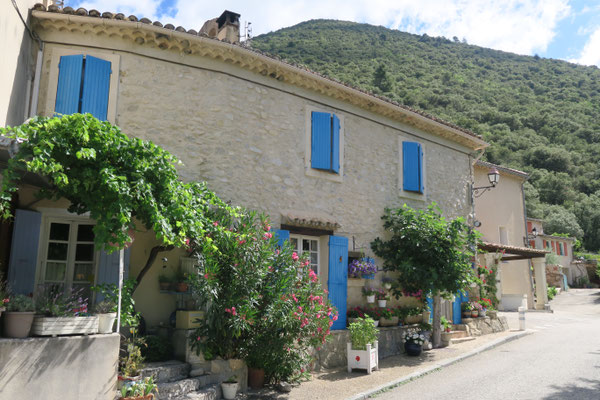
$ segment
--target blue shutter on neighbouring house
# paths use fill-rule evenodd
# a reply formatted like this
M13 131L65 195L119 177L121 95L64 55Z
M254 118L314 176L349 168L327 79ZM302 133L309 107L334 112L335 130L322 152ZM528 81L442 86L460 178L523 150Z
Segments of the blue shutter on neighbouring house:
M331 170L332 141L331 136L331 129L332 125L331 120L331 114L319 112L312 112L311 123L311 167L315 169Z
M113 251L110 255L103 250L99 252L98 274L97 275L96 284L113 284L118 285L119 281L119 251ZM130 248L126 248L124 255L124 270L123 279L126 280L129 276L130 252ZM96 294L96 302L102 301L104 297L100 294Z
M90 56L86 56L84 78L81 99L81 113L90 113L95 117L103 121L107 119L108 101L111 70L111 62Z
M8 273L8 281L9 289L14 293L28 295L34 292L38 250L41 225L41 214L38 212L18 209L15 213L11 250Z
M430 296L432 295L428 295L426 298L427 308L429 309L430 313L430 318L429 323L433 322L432 321L433 313L433 297Z
M55 112L58 114L71 114L79 112L79 105L82 79L83 55L71 55L60 57L58 82L55 106Z
M344 237L333 236L329 236L329 279L328 283L329 299L333 305L338 309L338 321L334 321L331 330L340 330L345 329L346 325L347 295L348 254L348 239Z
M331 164L331 168L333 172L339 173L340 167L340 133L340 122L338 117L334 113L332 116L332 147Z
M290 233L288 230L272 229L273 231L274 236L276 237L278 241L278 245L281 247L284 245L285 241L289 241L290 237Z
M423 193L424 189L423 174L423 152L420 144L415 142L405 142L403 144L403 190Z

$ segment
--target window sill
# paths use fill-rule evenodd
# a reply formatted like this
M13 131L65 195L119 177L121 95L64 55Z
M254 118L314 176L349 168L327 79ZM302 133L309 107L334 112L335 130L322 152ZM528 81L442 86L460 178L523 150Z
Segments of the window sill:
M334 182L343 183L343 177L341 174L337 174L332 172L323 171L315 169L309 167L305 167L305 175L308 176L316 178L320 178Z

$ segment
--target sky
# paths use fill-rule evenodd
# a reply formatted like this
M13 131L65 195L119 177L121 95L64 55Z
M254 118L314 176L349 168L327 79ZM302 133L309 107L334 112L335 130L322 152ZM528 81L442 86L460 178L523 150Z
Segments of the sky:
M189 0L65 0L66 6L132 14L190 29L198 30L206 20L217 17L226 9L241 14L241 23L251 22L253 36L291 26L310 19L334 19L373 24L416 34L464 39L471 44L526 55L538 55L542 57L560 59L585 65L600 65L600 0L286 0L223 0L219 1Z

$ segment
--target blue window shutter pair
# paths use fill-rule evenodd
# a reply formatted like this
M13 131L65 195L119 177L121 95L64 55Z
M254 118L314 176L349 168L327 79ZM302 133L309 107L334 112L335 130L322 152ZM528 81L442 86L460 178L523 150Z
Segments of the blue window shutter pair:
M59 64L59 72L57 92L55 107L55 112L59 114L88 113L101 120L107 120L109 88L110 84L111 62L90 56L83 57L83 55L61 56Z
M423 159L423 151L420 143L412 142L404 142L403 143L403 190L408 191L424 193Z
M345 329L346 325L347 297L348 251L348 239L345 237L333 236L329 236L329 278L328 283L329 299L336 308L338 312L338 319L333 322L331 330L340 330Z
M340 153L339 145L340 139L340 122L338 117L334 114L319 112L312 112L311 119L311 168L339 173L340 167Z

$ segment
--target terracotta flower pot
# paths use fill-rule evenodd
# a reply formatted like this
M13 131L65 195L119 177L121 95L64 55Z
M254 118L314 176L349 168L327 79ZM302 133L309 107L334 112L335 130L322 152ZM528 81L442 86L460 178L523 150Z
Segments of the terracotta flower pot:
M260 368L254 368L248 367L248 385L253 389L259 389L264 387L265 377L265 373L264 369Z
M30 332L34 317L35 312L5 312L3 317L4 321L4 334L6 337L17 338L21 338L28 337Z
M471 317L474 318L478 317L479 313L478 310L472 310L471 313Z
M176 284L176 291L179 292L187 292L188 290L188 283L182 282L180 282Z

